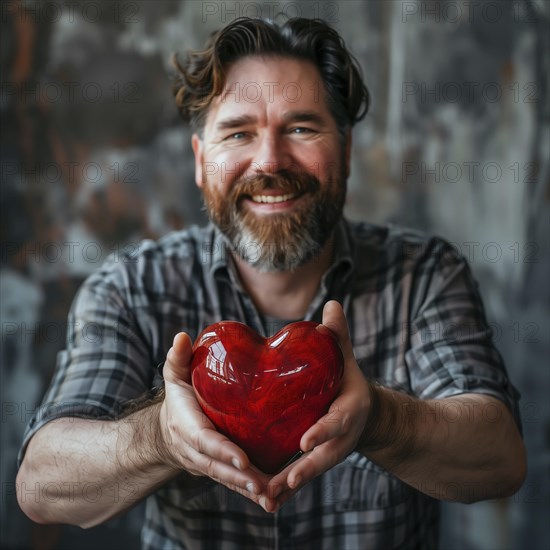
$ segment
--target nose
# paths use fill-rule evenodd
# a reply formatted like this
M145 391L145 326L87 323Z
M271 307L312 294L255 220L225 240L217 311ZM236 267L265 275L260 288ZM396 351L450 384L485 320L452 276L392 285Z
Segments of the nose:
M251 164L252 170L258 174L264 173L271 174L277 173L280 169L288 169L291 164L291 156L285 144L284 140L273 131L262 136L258 141L258 147Z

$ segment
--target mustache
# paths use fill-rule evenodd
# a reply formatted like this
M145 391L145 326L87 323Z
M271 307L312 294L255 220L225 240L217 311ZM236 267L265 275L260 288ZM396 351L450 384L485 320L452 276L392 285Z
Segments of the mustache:
M230 194L230 199L237 200L242 197L256 195L265 190L277 190L286 193L302 194L308 192L314 192L320 189L320 183L315 175L302 171L292 171L284 169L272 174L259 174L252 177L248 176L240 178L236 181Z

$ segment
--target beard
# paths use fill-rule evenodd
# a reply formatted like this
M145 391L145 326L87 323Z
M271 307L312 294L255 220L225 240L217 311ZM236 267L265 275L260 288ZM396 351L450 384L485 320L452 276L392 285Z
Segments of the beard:
M241 177L235 183L227 196L221 196L215 188L206 181L203 187L205 204L208 215L224 236L235 254L261 272L273 272L292 271L319 255L342 215L346 192L345 177L342 170L338 180L328 180L323 186L315 175L302 171L281 170L273 174L263 174L252 177ZM295 194L300 202L291 211L264 215L260 215L243 208L242 201L246 198L261 194L264 190L277 190L284 194Z

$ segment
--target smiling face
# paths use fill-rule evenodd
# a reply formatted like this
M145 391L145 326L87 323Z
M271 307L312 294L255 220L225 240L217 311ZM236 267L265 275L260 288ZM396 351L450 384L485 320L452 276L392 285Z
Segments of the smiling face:
M208 113L202 138L193 135L197 185L202 188L209 216L224 234L237 254L261 271L291 271L319 254L341 215L344 204L349 163L349 140L343 145L335 122L328 108L323 82L317 69L311 62L287 58L254 56L241 59L229 68L223 93L214 101Z

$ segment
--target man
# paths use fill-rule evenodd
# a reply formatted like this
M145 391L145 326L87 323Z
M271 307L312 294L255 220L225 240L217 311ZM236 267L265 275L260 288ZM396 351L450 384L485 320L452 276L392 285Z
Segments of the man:
M213 35L206 50L192 54L181 70L175 97L182 116L193 124L196 182L202 190L212 225L167 236L157 243L146 242L136 257L110 261L85 283L73 305L67 346L43 406L32 418L22 450L23 459L17 480L21 507L35 521L95 526L149 495L142 544L147 548L433 548L437 540L438 498L466 502L511 495L521 486L525 475L525 452L519 430L517 394L491 341L478 292L465 262L441 239L426 239L395 229L348 223L341 218L350 163L351 126L367 112L368 96L355 62L336 33L322 22L293 18L280 27L270 21L240 19ZM224 319L241 320L266 335L295 319L321 320L337 336L345 358L343 385L328 414L304 433L300 445L304 455L273 477L256 470L242 450L218 432L202 413L189 382L191 342L207 324ZM155 366L164 360L164 391L120 416L120 405L160 385ZM54 502L24 498L23 486L59 486L61 495ZM82 336L82 326L99 326L100 344Z

